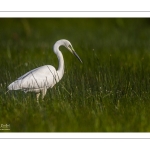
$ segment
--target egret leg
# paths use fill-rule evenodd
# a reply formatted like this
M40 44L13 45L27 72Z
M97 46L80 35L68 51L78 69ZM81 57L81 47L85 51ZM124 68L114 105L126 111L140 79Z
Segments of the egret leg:
M39 99L40 93L36 93L37 102L39 102Z
M45 95L46 95L47 89L46 88L41 91L42 96L42 100L43 100Z

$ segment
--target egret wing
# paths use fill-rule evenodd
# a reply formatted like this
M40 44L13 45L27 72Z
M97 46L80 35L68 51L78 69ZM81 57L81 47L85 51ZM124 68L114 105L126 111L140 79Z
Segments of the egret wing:
M28 72L27 73L20 77L15 81L8 86L8 89L13 90L17 90L19 89L31 91L35 89L41 89L46 87L47 88L52 87L56 84L58 80L58 76L56 71L54 67L49 65L45 65L45 66L40 67L32 70Z

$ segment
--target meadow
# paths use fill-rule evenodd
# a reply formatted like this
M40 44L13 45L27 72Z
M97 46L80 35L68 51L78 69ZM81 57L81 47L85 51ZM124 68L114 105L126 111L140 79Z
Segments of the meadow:
M0 18L0 124L9 124L11 129L6 131L0 130L2 132L150 132L150 41L150 19L146 18ZM26 94L21 91L10 91L6 93L9 84L28 71L37 67L47 64L53 65L56 69L58 66L58 61L56 56L52 50L54 43L60 39L68 39L72 44L75 50L83 61L82 65L72 54L62 47L60 48L63 54L65 62L65 73L61 81L48 91L43 103L40 99L40 105L37 104L35 94L30 92Z

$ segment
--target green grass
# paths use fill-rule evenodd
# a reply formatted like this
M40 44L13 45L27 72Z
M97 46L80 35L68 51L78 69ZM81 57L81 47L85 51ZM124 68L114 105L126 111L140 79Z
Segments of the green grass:
M0 30L0 124L10 124L10 129L8 132L150 132L150 41L150 19L129 19L113 18L109 19L93 18L69 18L53 19L49 18L45 19L28 19L24 18L20 19L1 19ZM57 68L58 66L58 60L52 50L53 45L58 39L67 38L72 44L74 48L83 61L83 65L72 55L62 47L61 48L65 61L65 74L61 81L51 89L49 89L43 103L41 100L39 106L33 93L24 93L20 91L11 91L5 95L8 85L13 81L28 71L42 65L50 64Z

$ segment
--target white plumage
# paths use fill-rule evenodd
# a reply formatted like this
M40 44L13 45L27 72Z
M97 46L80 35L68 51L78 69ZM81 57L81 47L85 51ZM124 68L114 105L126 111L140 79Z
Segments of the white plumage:
M74 50L71 44L68 40L63 39L58 41L54 44L53 50L56 55L57 55L59 63L59 66L57 72L56 70L53 66L49 65L45 65L32 70L23 75L13 82L8 86L8 90L21 90L25 92L35 92L37 97L37 102L38 100L41 92L42 96L42 100L46 94L48 88L52 88L54 85L60 81L64 74L64 61L63 56L60 50L59 49L60 46L64 46L72 53L82 62L78 55L77 54Z

